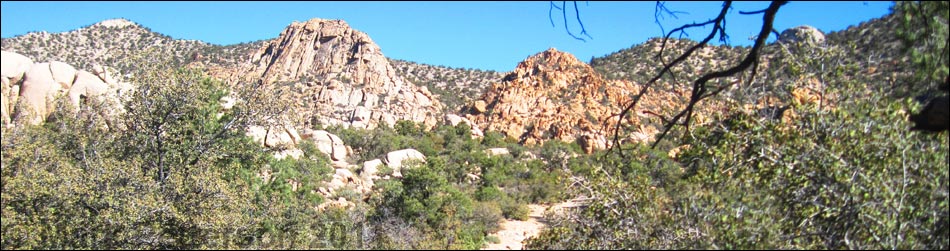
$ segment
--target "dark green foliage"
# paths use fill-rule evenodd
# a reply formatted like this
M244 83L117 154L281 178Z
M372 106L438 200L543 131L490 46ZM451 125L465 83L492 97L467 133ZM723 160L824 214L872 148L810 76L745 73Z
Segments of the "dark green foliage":
M325 240L341 240L326 223L331 222L341 223L340 216L315 214L313 208L323 200L314 190L331 170L323 154L304 143L305 156L299 160L273 160L238 129L250 119L237 113L247 108L235 107L231 113L218 115L223 86L190 70L156 71L151 75L144 75L136 92L125 105L126 112L116 118L105 118L93 111L104 108L93 103L74 114L62 101L50 121L40 126L24 126L3 130L2 207L2 245L4 249L90 248L119 249L147 248L154 249L291 248L346 247ZM274 172L272 180L264 181L258 176L264 168ZM295 192L287 180L300 182Z
M901 22L899 27L895 32L902 41L903 49L909 53L911 61L916 68L914 82L924 82L918 85L923 89L935 89L931 83L938 83L950 74L950 47L946 42L950 33L948 25L950 21L950 4L946 1L898 1L893 8Z

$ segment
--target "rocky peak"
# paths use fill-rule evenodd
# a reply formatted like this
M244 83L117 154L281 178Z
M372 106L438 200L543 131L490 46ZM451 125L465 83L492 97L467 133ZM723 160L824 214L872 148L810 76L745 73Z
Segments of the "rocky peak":
M110 19L102 21L93 25L94 26L99 26L115 28L121 28L129 26L138 26L137 24L129 20L121 18L116 18L118 19Z
M519 64L514 71L504 78L507 80L511 80L535 76L545 78L553 78L558 77L555 75L591 76L593 69L586 64L578 60L571 54L559 51L554 48L550 48L545 51L530 57ZM568 82L553 82L550 84L565 84ZM563 88L567 86L552 86L549 88Z
M553 139L569 142L577 142L589 152L608 146L607 140L613 127L619 120L615 115L621 111L620 105L627 101L640 87L632 82L620 80L608 81L586 64L578 60L572 55L552 48L528 58L522 62L500 82L492 85L482 97L464 110L469 119L483 128L502 132L508 136L518 138L522 144L530 145ZM659 93L645 98L641 107L647 107L651 109L664 109L677 104L669 93ZM651 139L656 130L652 127L644 127L633 140L640 141ZM633 116L624 123L641 124L641 117Z
M353 29L343 20L312 19L305 22L293 22L275 39L265 43L250 59L251 69L244 75L249 82L259 82L278 88L286 88L294 93L294 107L305 124L319 123L324 125L339 124L364 128L374 128L381 120L392 126L398 120L409 120L424 123L431 126L441 119L440 112L443 107L427 89L416 86L399 76L379 48L367 34Z

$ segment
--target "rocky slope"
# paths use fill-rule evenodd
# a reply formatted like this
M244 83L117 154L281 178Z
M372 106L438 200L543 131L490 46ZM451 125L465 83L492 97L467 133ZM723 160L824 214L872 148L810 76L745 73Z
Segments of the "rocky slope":
M640 83L646 82L656 74L662 67L662 62L670 62L691 47L698 43L697 42L685 39L668 39L661 61L656 57L663 45L663 38L652 38L641 44L634 45L627 49L620 50L602 57L592 58L590 65L607 79L614 80L627 80ZM713 46L706 46L698 51L679 66L672 69L677 73L678 80L682 82L688 79L694 79L704 72L712 70L722 70L738 60L749 51L749 47ZM671 81L670 77L663 80Z
M607 147L607 139L617 122L621 106L642 87L629 81L607 80L585 63L579 61L572 55L552 48L528 58L522 62L500 82L493 84L483 96L464 109L469 119L488 131L499 131L528 145L538 144L551 139L580 143L588 152ZM677 108L681 99L671 92L658 92L645 98L634 116L623 122L638 126L637 130L629 136L628 140L641 141L651 139L659 124L648 114Z
M363 128L372 128L383 122L393 126L397 120L410 120L432 126L441 119L442 105L427 88L417 86L399 76L380 49L367 34L350 28L344 20L334 20L312 19L306 22L294 22L283 31L278 38L264 43L250 59L250 68L239 73L246 83L262 83L270 89L277 91L284 90L292 93L290 100L297 116L303 120L303 124L308 127L315 124L332 125L338 124Z
M663 45L663 40L656 38L605 57L593 59L591 65L584 64L569 54L552 49L528 58L500 82L491 86L482 97L462 109L469 119L488 131L500 131L529 145L552 139L580 143L589 153L592 149L607 147L621 109L640 88L662 68L663 62L670 62L697 43L689 40L673 39L667 41L661 58L656 58ZM715 117L723 118L737 112L746 112L781 120L796 119L794 111L788 112L792 104L814 103L833 108L835 97L823 95L824 84L814 70L793 74L787 60L799 60L810 53L834 53L843 55L881 55L881 62L896 66L896 59L888 58L884 50L894 50L895 42L883 43L883 47L860 46L870 38L855 40L859 46L844 46L851 42L841 41L839 34L826 40L825 35L816 29L806 26L800 26L783 31L777 42L763 48L754 80L750 83L747 76L737 76L711 81L708 85L713 91L724 87L720 94L705 100L694 111L693 124L705 124ZM749 47L707 46L698 50L684 62L673 68L673 77L667 75L654 84L624 124L631 127L620 137L629 142L644 142L652 140L663 128L664 118L671 118L686 105L693 81L703 74L727 69L740 60L749 52ZM867 69L869 74L857 74L848 77L861 81L892 82L895 78L879 79L880 72L875 73L873 65L857 64L861 69ZM861 28L868 24L841 33L868 33L881 28ZM900 74L901 70L887 68L889 74ZM815 66L798 63L799 70ZM852 56L847 56L846 60L857 60Z
M917 83L910 81L912 72L910 59L904 51L904 47L896 33L901 22L898 16L892 14L879 18L872 19L850 27L844 30L830 33L826 35L828 44L836 45L847 51L848 61L845 63L852 63L864 70L862 74L853 75L856 80L876 85L880 84L889 90L897 90L896 95L904 96L911 95L918 95L929 90L936 89L938 83ZM895 84L902 84L904 88L895 88Z
M193 40L177 40L124 19L112 19L71 31L59 33L35 32L2 40L2 50L23 54L38 61L60 61L82 68L88 68L94 65L109 65L124 73L134 72L135 65L153 63L159 58L176 66L200 67L208 70L209 74L232 84L253 83L262 80L272 85L271 90L291 89L295 94L289 102L295 103L300 119L306 126L317 123L354 125L358 127L375 127L381 120L393 125L400 118L433 125L442 118L439 97L425 89L417 87L403 77L404 72L396 71L367 34L351 29L344 21L313 20L288 26L287 30L278 38L225 46L215 45ZM476 71L444 71L440 68L433 73L440 77L446 72L468 76ZM449 85L431 84L447 88L438 92L454 94L446 97L456 101L461 97L449 90ZM412 77L417 81L438 82L427 75ZM421 64L405 63L404 68L429 68ZM320 38L306 36L319 34ZM462 87L451 90L468 89Z

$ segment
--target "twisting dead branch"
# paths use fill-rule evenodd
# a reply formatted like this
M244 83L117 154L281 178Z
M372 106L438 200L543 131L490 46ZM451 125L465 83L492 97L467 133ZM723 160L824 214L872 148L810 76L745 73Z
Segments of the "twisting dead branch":
M665 34L666 33L664 28L659 20L664 18L664 13L678 20L677 14L688 14L688 12L676 11L672 11L665 6L665 2L657 1L655 6L655 10L654 15L655 23L661 28L661 33Z
M739 64L726 70L708 73L694 80L689 102L685 108L664 123L664 130L650 147L655 148L665 137L675 125L685 125L688 132L694 109L699 102L718 93L728 87L739 82L734 82L709 94L707 82L714 79L733 76L744 71L757 62L759 52L764 45L769 33L773 31L773 22L776 14L781 6L788 1L773 1L767 9L749 13L764 13L762 26L751 50ZM667 33L663 41L658 57L662 58L663 53L666 47L666 43L672 34L683 31L689 28L706 26L712 24L714 29L701 42L691 47L684 53L668 64L665 64L661 71L649 81L642 88L618 115L618 122L613 131L614 135L609 151L619 149L621 144L620 139L623 128L623 121L636 106L644 95L648 93L650 88L665 74L671 74L671 68L683 62L697 50L705 46L718 34L722 42L727 40L725 28L726 14L731 6L732 1L726 1L717 17L707 22L684 25Z
M552 14L554 9L561 10L564 22L564 26L567 33L572 37L576 39L585 42L587 41L584 38L574 35L570 30L568 26L567 10L567 6L566 1L562 1L561 5L559 6L552 1L551 0L549 8L549 21L551 21L552 27L555 27ZM576 19L581 29L580 35L585 36L590 39L593 39L588 33L585 28L580 16L576 0L573 4Z

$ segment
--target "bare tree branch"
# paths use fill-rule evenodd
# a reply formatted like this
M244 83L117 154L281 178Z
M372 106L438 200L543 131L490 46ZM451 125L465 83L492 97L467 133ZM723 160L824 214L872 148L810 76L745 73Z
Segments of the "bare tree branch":
M665 6L665 2L661 1L657 1L655 7L655 11L654 15L655 23L660 27L661 33L666 34L665 30L663 26L658 20L663 19L663 13L665 13L673 18L678 19L677 14L688 14L687 12L677 11L671 11Z
M553 21L553 17L552 14L554 9L556 9L561 10L562 8L558 6L552 1L548 3L550 4L549 8L549 21L551 22L552 28L555 27L556 27Z
M695 51L704 46L716 35L716 31L721 28L720 24L722 19L724 19L728 9L731 5L731 1L726 1L720 13L715 19L699 24L690 24L682 26L667 33L664 39L657 57L662 58L662 55L666 48L666 44L670 36L674 33L681 30L693 27L698 27L710 24L715 24L714 29L707 37L698 44L691 47L688 50L668 64L665 64L663 69L659 73L646 83L629 104L622 110L618 116L618 122L614 130L614 136L612 140L613 143L610 148L610 151L620 146L620 134L623 120L636 105L640 100L648 91L650 87L654 84L665 74L669 73L673 67L692 55Z
M762 11L755 11L764 13L762 26L751 51L746 56L739 64L724 71L719 71L705 74L693 82L692 92L688 105L671 119L665 122L664 130L650 147L655 148L665 137L675 125L685 125L687 131L696 105L704 99L715 95L737 82L730 83L711 93L707 93L708 89L707 82L713 79L729 77L746 70L758 60L758 55L770 32L774 31L773 24L777 10L788 1L773 1L768 8ZM655 77L648 81L634 98L621 112L618 116L619 120L614 130L614 136L609 150L619 149L620 143L620 135L622 131L623 120L649 90L650 87L673 67L683 61L698 49L704 47L718 33L721 41L726 41L725 22L725 15L730 8L732 1L726 1L723 6L719 15L715 19L702 23L684 25L667 33L659 53L661 58L667 41L672 34L685 29L713 24L713 29L705 39L690 48L672 62L666 65ZM753 67L754 71L758 67Z
M582 21L581 20L579 12L577 5L577 3L575 0L574 5L576 18L581 28L581 35L585 35L589 38L592 39L592 38L587 32Z
M568 26L567 9L566 1L562 1L562 4L559 6L552 1L549 7L549 19L551 22L553 28L554 26L553 18L551 14L553 10L556 9L561 10L565 28L566 32L572 37L576 39L585 42L587 41L583 38L578 36L571 32ZM579 9L575 0L573 4L577 21L581 28L580 35L584 35L591 39L593 39L588 33L580 17L579 13Z

